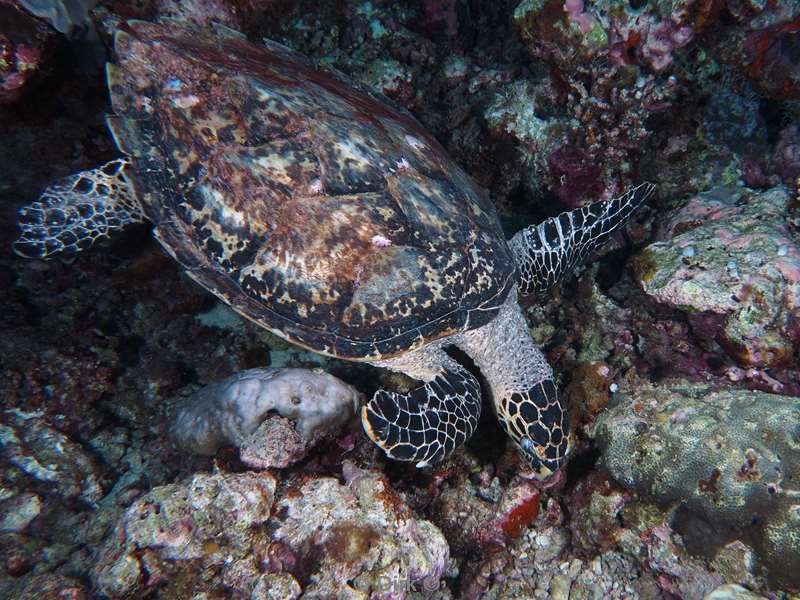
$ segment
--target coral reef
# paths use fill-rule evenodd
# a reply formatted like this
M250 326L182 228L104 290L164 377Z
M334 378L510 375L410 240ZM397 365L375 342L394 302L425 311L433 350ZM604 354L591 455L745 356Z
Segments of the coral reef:
M90 2L0 2L0 398L0 597L85 599L106 596L278 598L329 597L339 589L354 598L639 598L784 599L798 594L797 450L800 367L797 312L800 151L798 88L798 4L792 0L536 0L387 2L383 1L165 0ZM104 120L109 109L102 65L113 29L125 19L161 16L205 26L212 20L245 32L251 41L272 38L344 73L412 111L467 172L488 189L508 232L644 179L658 184L658 195L626 230L627 240L546 299L529 298L525 310L534 337L548 356L572 410L575 450L566 479L545 490L520 476L521 466L487 413L471 443L445 463L426 470L386 461L347 423L312 448L293 419L262 412L236 453L219 448L213 458L176 451L169 430L176 411L204 386L249 368L321 367L368 396L380 387L408 389L413 383L400 376L311 355L253 326L182 276L140 226L70 261L23 262L9 253L17 207L35 197L45 183L116 157ZM54 11L32 16L45 3ZM104 44L93 42L92 22Z
M323 478L306 482L297 491L278 502L278 510L284 512L285 517L274 535L275 542L288 548L294 555L294 568L300 570L315 569L306 575L309 585L303 590L306 595L323 597L331 590L361 594L374 598L405 597L413 586L428 592L435 591L448 565L449 551L445 538L430 522L416 518L382 475L344 463L343 470L347 484L343 485L334 479ZM284 563L284 568L291 571L293 567Z
M529 525L534 522L540 512L540 492L533 483L519 478L501 490L497 486L500 481L495 481L494 489L476 485L467 480L459 485L449 485L444 488L434 502L434 511L437 516L435 521L445 534L454 551L460 554L468 552L476 547L482 548L501 549L520 536Z
M105 493L100 483L103 479L101 467L90 453L73 442L65 435L49 426L42 418L42 413L25 413L21 411L5 411L0 429L3 462L13 468L4 475L12 480L21 477L27 477L50 489L62 500L78 500L95 506ZM30 508L22 510L28 513Z
M226 585L243 593L249 593L259 577L258 554L252 550L258 528L268 520L274 500L276 481L270 474L239 474L198 474L184 484L179 483L158 487L136 501L128 508L100 551L93 576L93 582L99 592L110 597L120 597L135 594L142 595L158 588L165 598L189 594L203 579L214 585ZM241 584L250 584L251 589L242 589Z
M0 105L18 102L32 86L35 77L41 74L49 60L56 43L55 36L51 30L13 5L0 4Z
M775 98L800 98L800 69L797 58L800 54L796 33L800 28L800 6L795 2L784 0L766 3L756 2L737 2L728 0L725 4L726 11L735 21L736 25L725 27L717 33L710 48L720 60L745 75L762 94Z

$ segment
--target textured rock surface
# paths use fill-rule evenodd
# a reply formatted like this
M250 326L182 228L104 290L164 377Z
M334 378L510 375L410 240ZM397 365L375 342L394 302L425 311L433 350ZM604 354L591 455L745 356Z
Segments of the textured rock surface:
M277 598L305 597L326 599L333 590L353 598L405 598L413 587L425 591L435 591L448 564L449 552L445 538L430 522L418 519L390 486L383 476L349 467L349 484L327 477L309 479L276 497L276 480L271 474L198 474L184 482L157 487L127 508L100 552L93 578L97 591L111 597L151 594L161 598L182 597L196 589L224 587L236 597Z
M111 597L146 594L156 588L168 596L189 594L201 584L230 585L237 583L254 584L259 572L253 546L260 527L269 520L274 497L276 481L270 474L197 474L184 484L171 484L156 488L133 504L125 512L99 554L93 578L97 591ZM249 573L251 578L242 578L243 571ZM248 589L238 589L238 593L249 593Z
M442 528L456 553L468 553L476 547L499 549L503 548L520 536L529 525L537 518L540 508L540 493L532 483L516 477L505 489L501 489L499 481L495 480L485 487L478 486L467 480L460 484L446 487L436 499L434 504L437 524Z
M577 598L583 599L594 598L624 599L659 598L658 587L647 574L641 572L635 558L617 551L605 550L594 553L589 557L581 557L570 551L570 534L565 525L563 515L555 502L551 501L532 527L504 551L492 554L466 569L461 597L465 599L535 599L539 600Z
M76 578L49 574L44 574L30 577L19 581L11 588L6 589L7 597L17 600L88 600L92 597L90 591L84 583Z
M0 422L0 458L21 476L30 478L65 500L78 500L91 504L95 503L105 494L101 485L102 469L93 456L62 433L50 427L42 417L42 413L26 413L19 411L5 411ZM10 472L5 475L11 479L15 473Z
M404 598L413 586L428 592L438 589L449 560L449 548L444 536L432 523L417 518L390 486L386 478L374 472L363 471L345 463L344 470L348 483L343 485L333 478L322 478L309 481L277 503L278 513L285 512L285 518L273 537L276 544L292 551L295 570L309 570L304 596L324 598L332 589L353 598Z
M664 506L679 508L673 524L683 535L689 549L708 553L734 539L742 539L753 545L762 564L767 567L772 580L797 585L800 568L800 517L797 500L800 488L800 399L744 390L715 390L703 385L673 382L658 386L642 385L632 392L621 395L599 418L593 432L602 451L602 463L616 480L625 487Z
M243 463L254 469L283 468L290 466L303 458L309 449L310 442L297 432L294 422L281 416L268 416L253 432L242 440L239 445L239 457Z
M637 258L637 276L642 289L655 300L689 314L698 323L716 323L718 341L732 357L745 366L774 367L791 361L800 340L800 248L787 223L788 207L792 197L785 188L777 188L761 193L752 193L740 188L719 188L693 198L666 223L664 241L651 244Z
M752 592L741 586L733 584L725 584L714 590L705 596L704 600L766 600L764 596Z

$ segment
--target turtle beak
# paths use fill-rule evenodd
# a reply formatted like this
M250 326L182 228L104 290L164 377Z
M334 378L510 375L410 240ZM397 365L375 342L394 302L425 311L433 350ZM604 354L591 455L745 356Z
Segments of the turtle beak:
M546 466L541 464L538 469L532 469L531 473L534 478L540 481L543 481L550 478L554 473L551 469Z
M530 438L524 437L518 445L519 449L529 468L525 474L525 477L535 479L542 482L549 479L559 471L564 465L571 450L571 440L568 440L568 447L564 457L560 460L549 460L544 457L545 448L541 446L537 446Z

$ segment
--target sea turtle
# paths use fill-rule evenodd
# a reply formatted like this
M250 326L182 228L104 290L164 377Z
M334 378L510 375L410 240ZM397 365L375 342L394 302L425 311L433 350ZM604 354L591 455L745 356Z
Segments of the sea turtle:
M552 370L531 337L516 295L544 292L609 237L648 196L653 186L643 184L620 197L566 212L505 240L492 202L409 113L333 71L320 71L306 58L277 43L251 44L239 33L219 26L205 31L183 23L134 21L123 24L114 36L116 63L106 66L113 113L107 122L123 158L49 186L38 200L20 211L21 236L14 248L22 256L39 257L85 249L99 237L132 222L149 220L158 241L186 270L189 276L250 320L296 344L319 353L403 372L423 384L407 393L379 390L361 410L364 431L391 457L424 466L443 459L471 436L479 420L481 401L479 380L446 351L453 345L469 355L487 380L499 420L538 476L545 479L564 464L569 448L568 418L554 384Z

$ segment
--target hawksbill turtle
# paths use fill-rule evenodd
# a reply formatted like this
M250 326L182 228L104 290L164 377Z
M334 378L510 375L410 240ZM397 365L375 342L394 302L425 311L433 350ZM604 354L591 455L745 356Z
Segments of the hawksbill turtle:
M39 258L87 248L98 238L133 222L151 221L155 237L193 279L251 321L298 345L328 356L362 362L404 373L422 383L407 393L379 390L360 411L365 432L392 458L427 465L446 458L473 434L481 412L481 389L478 379L446 351L453 345L470 356L487 381L499 421L539 478L546 478L564 465L570 445L567 411L559 399L551 368L532 339L516 297L546 291L609 237L654 189L646 183L615 199L589 204L518 232L507 242L491 201L411 114L337 73L319 70L306 58L277 43L251 44L240 33L218 26L205 31L183 23L129 21L114 36L116 62L106 67L113 113L106 121L123 158L50 185L37 200L20 211L21 236L14 245L17 254Z

